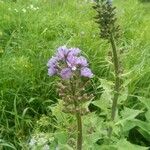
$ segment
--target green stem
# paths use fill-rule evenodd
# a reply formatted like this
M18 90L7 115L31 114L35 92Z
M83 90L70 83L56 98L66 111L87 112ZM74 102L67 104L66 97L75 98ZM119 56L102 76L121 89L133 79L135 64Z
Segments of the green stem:
M76 116L77 120L77 133L78 131L77 136L77 150L82 150L82 121L80 113L77 112Z
M112 34L110 36L110 42L112 47L113 59L115 74L115 78L114 93L113 102L111 110L111 121L113 122L115 119L117 107L117 103L119 95L120 84L119 73L119 62L118 57L117 50L114 38ZM112 134L112 130L113 130L111 126L108 131L108 135L110 138Z
M77 110L79 107L79 105L77 101L76 102L75 91L75 87L73 86L74 84L70 79L70 82L72 93L74 103L74 107L76 108L74 108L76 111L77 127L77 146L76 144L77 150L82 150L82 120L80 112Z

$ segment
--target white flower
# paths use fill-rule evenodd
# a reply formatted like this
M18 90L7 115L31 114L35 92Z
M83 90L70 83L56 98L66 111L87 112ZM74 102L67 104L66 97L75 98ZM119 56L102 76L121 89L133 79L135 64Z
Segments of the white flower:
M81 35L84 35L86 33L83 31L81 31Z
M38 140L38 144L41 145L45 144L47 141L47 139L43 138L39 138Z
M31 4L30 7L32 9L35 7Z
M46 146L45 144L42 150L50 150L49 145L46 144Z
M57 145L56 150L59 150L59 147Z
M20 12L16 9L13 9L17 12Z
M29 143L29 146L33 147L35 145L37 141L35 139L31 139Z
M25 13L26 13L26 9L24 8L21 10Z
M35 11L37 10L36 7L31 8Z

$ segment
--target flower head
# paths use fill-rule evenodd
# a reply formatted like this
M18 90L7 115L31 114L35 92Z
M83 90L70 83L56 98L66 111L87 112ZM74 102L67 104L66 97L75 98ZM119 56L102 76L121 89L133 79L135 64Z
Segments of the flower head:
M88 63L86 58L82 56L78 57L77 64L78 62L78 65L82 66L80 67L84 67L88 66Z
M81 76L88 77L88 78L92 78L93 77L93 73L92 72L89 68L85 67L86 68L81 68Z
M65 68L61 70L60 75L63 79L67 79L71 78L72 74L71 69L69 68Z
M67 65L73 70L76 70L77 66L76 68L77 65L78 56L77 58L77 56L69 55L68 54L66 61L67 61Z
M57 72L57 71L54 67L50 67L49 69L48 67L48 75L51 76L55 75Z
M48 68L48 74L49 76L58 75L62 78L65 79L69 79L73 77L75 75L79 75L90 78L93 77L93 73L92 72L88 67L88 63L86 58L80 55L81 50L78 48L72 48L68 49L66 46L62 46L58 48L56 54L49 60L47 64ZM80 75L79 73L80 71Z
M29 146L32 147L38 142L33 138L32 138L29 143Z
M57 51L57 55L56 53L57 58L61 60L64 59L65 59L65 58L68 54L69 51L66 46L62 46L58 48Z
M78 48L70 48L69 50L69 54L67 55L71 55L78 56L76 55L80 54L81 50Z
M56 66L58 59L57 57L53 57L48 61L47 65L48 67L55 66Z

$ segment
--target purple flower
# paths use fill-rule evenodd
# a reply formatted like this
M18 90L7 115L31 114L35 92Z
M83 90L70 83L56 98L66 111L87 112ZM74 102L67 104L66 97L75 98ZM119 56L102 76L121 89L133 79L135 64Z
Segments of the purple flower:
M70 48L69 51L68 55L78 56L76 55L80 54L81 50L78 48Z
M47 66L49 67L56 66L58 61L58 58L57 57L53 57L48 61Z
M68 55L67 57L67 61L66 59L68 67L69 67L73 70L76 70L77 62L78 58L77 57L72 55Z
M93 73L92 72L89 68L85 67L83 68L81 68L81 76L88 77L88 78L92 78L93 77Z
M62 46L58 48L57 51L56 57L61 60L64 59L66 59L64 58L68 55L69 51L69 48L68 50L66 46Z
M48 61L47 66L49 67L48 70L48 75L51 76L52 76L57 73L57 69L56 69L58 62L58 61L57 57L53 57Z
M51 76L52 76L57 73L57 71L54 67L50 67L49 69L48 67L48 75Z
M89 65L88 64L86 58L82 56L80 56L79 58L78 56L77 64L81 66L81 67L85 67Z
M67 79L71 78L72 74L72 72L70 68L65 68L61 70L60 75L63 79Z
M64 79L70 79L74 74L78 74L77 70L80 71L81 75L82 76L90 78L93 77L93 74L89 68L86 67L88 67L88 63L86 58L80 55L81 50L77 48L72 48L68 49L66 46L62 46L58 48L57 51L56 55L49 60L47 64L48 68L48 75L51 76L55 75L56 74L60 76Z

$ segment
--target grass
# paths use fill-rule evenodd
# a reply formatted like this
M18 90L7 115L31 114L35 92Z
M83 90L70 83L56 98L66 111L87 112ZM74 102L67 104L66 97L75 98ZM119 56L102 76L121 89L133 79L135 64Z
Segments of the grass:
M94 22L93 17L95 13L90 4L80 0L66 0L66 2L49 0L41 0L37 1L29 0L25 1L21 0L14 2L7 0L4 1L0 0L0 137L8 147L24 147L23 144L30 134L37 119L43 114L48 114L49 112L47 106L57 101L57 94L55 90L54 78L49 78L47 75L47 69L46 65L47 61L52 55L57 47L66 44L72 47L79 47L89 59L91 64L91 67L96 77L105 78L111 81L112 77L109 71L112 67L109 61L107 54L110 49L106 42L99 39L99 32L97 26ZM123 64L124 71L123 76L125 83L128 88L127 99L125 102L125 106L136 107L140 107L135 104L139 101L135 98L138 96L148 98L150 97L150 46L149 42L150 38L150 12L149 14L150 4L145 2L142 3L137 0L116 0L117 12L122 31L122 37L119 45L123 52L121 56L121 60ZM96 87L101 83L96 78L94 82ZM32 5L37 8L38 7L40 9L33 10ZM98 92L96 88L94 92Z

